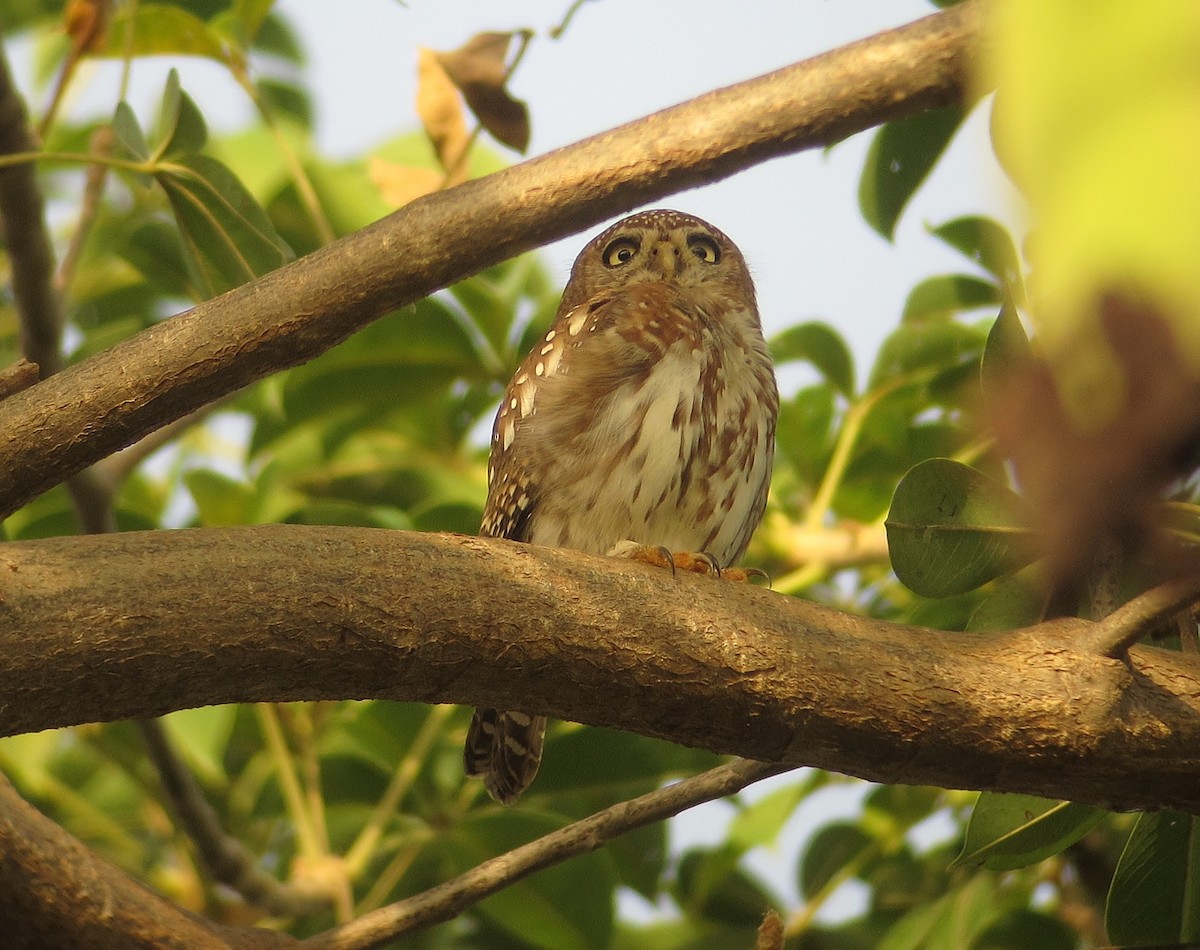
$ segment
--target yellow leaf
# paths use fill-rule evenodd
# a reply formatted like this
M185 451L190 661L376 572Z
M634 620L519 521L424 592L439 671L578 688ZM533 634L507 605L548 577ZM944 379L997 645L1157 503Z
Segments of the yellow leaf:
M994 7L995 42L990 51L990 78L1000 89L993 128L999 152L1029 199L1033 230L1029 246L1033 278L1031 300L1036 327L1066 408L1078 426L1095 428L1119 412L1130 390L1121 359L1104 327L1104 302L1119 296L1164 319L1189 373L1200 375L1200 150L1200 13L1195 0L1156 0L1147 4L1120 0L1004 0Z
M462 103L458 91L439 61L438 53L421 47L418 52L418 83L416 101L416 109L443 169L451 173L451 184L456 184L465 179L466 172L464 155L469 139Z
M368 166L369 177L380 193L384 201L395 208L399 208L418 198L438 190L442 183L443 174L431 168L404 166L374 156L369 159Z

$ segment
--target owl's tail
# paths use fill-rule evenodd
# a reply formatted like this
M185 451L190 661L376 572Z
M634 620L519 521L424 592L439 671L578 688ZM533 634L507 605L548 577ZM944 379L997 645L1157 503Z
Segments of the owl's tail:
M482 776L489 795L495 800L504 804L512 804L533 781L541 761L546 721L545 717L486 709L476 709L470 724L464 749L464 765L467 776Z

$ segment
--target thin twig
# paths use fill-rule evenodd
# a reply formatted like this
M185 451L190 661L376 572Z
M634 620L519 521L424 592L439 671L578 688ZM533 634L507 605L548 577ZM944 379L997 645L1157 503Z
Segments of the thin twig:
M108 166L99 161L88 166L86 174L81 211L75 228L58 270L56 285L60 294L67 295L79 260L96 219L108 175ZM110 125L102 125L96 129L91 138L90 150L94 155L105 157L110 154L115 143L115 136Z
M192 773L183 765L169 742L161 720L137 720L143 741L155 764L169 805L176 819L195 845L204 864L215 880L232 888L252 903L277 916L297 916L327 907L332 897L303 880L290 884L284 884L260 868L254 854L238 839L226 834L216 814L199 788Z
M1200 570L1187 576L1161 585L1140 595L1122 606L1097 623L1086 634L1082 647L1088 651L1119 659L1135 643L1170 616L1200 601Z
M560 23L549 30L549 36L553 39L561 39L573 19L580 9L589 0L575 0L568 9Z
M231 394L153 431L134 444L96 463L93 467L112 483L119 485L150 455L167 445L223 407L236 397Z
M541 869L552 866L574 856L595 851L615 837L648 824L669 818L688 808L736 793L753 782L790 770L785 766L739 759L692 777L608 808L483 863L461 875L409 899L402 900L302 942L308 950L361 950L377 947L400 936L455 917L471 905Z

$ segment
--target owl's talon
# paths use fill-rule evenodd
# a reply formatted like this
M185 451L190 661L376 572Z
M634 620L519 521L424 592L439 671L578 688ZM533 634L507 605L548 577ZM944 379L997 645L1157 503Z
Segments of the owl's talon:
M620 542L608 551L608 555L647 564L662 569L669 569L674 577L676 573L677 563L670 550L664 546L646 545L627 540Z
M759 578L765 581L765 585L769 590L773 584L770 575L766 572L758 568L726 568L722 575L722 579L737 583L751 583L751 578Z
M691 572L707 575L712 575L718 578L723 574L718 561L713 555L707 552L676 552L673 556L674 563L677 568Z

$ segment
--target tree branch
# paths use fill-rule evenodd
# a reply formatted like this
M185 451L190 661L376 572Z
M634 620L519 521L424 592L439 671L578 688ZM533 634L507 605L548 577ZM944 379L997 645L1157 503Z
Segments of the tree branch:
M297 916L327 907L333 902L329 890L321 890L304 881L285 884L261 868L255 855L238 839L226 833L217 815L201 791L196 780L169 742L160 719L138 720L137 726L158 773L170 806L179 824L196 846L204 865L215 880L231 888L251 903L277 916Z
M784 767L745 760L736 760L679 782L610 807L478 865L467 872L415 896L389 905L301 943L306 950L367 950L408 933L454 918L468 907L539 870L605 846L611 839L653 822L664 820L697 805L733 794L759 780L788 770Z
M916 22L744 83L722 89L498 173L418 200L379 222L245 286L156 325L0 404L0 518L79 470L205 404L280 369L308 361L379 316L510 257L666 195L724 178L757 162L834 142L887 120L961 100L967 83L968 59L982 31L983 7L973 0Z
M36 363L32 363L21 357L15 362L0 371L0 401L13 394L34 385L39 380L39 368Z
M85 950L219 950L291 947L297 944L292 938L265 930L226 928L187 912L129 879L125 874L98 856L26 802L0 774L0 881L0 918L4 946L13 950L37 950L48 947Z
M0 169L0 224L11 264L13 296L20 322L22 351L26 359L37 366L43 379L58 373L62 367L60 340L63 321L61 300L54 282L54 251L44 222L44 205L33 165L25 164ZM110 506L111 486L103 482L96 472L76 469L66 473L68 491L83 531L100 532L115 528ZM13 82L4 51L0 47L0 154L36 151L37 141L28 125L25 107Z
M1088 649L1105 657L1120 658L1134 644L1177 613L1190 607L1200 601L1200 570L1195 570L1188 576L1163 584L1144 593L1116 609L1101 620L1088 632L1084 645Z
M366 529L266 526L10 542L0 553L0 734L103 720L150 717L180 708L229 702L380 698L512 708L621 729L763 761L822 767L882 782L1031 793L1117 808L1174 808L1200 814L1200 657L1140 646L1118 661L1092 650L1091 623L1064 619L1001 635L947 633L856 617L756 588L687 575L672 579L642 565L493 540Z

